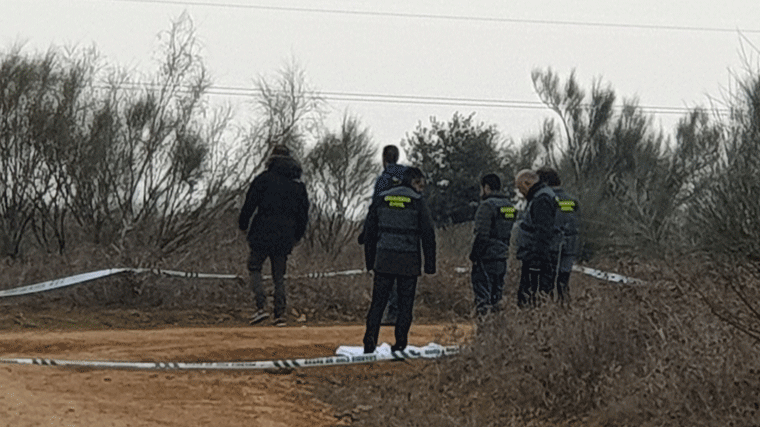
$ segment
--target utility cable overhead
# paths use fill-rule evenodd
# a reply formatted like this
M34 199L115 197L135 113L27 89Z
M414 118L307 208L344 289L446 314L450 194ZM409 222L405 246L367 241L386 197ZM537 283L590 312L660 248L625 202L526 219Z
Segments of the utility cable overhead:
M542 102L538 101L499 99L452 97L446 97L419 95L390 94L342 92L336 91L315 91L316 95L326 100L333 101L407 105L430 105L493 108L533 110L549 108ZM210 96L251 97L256 95L257 89L231 86L210 86L206 91ZM641 110L653 114L685 114L693 110L686 107L660 106L649 106L637 105ZM123 82L118 85L119 88L130 90L141 90L145 88L157 88L156 84L149 83ZM727 113L728 109L710 109L719 113ZM112 89L112 86L98 86L99 89Z
M170 0L116 0L114 1L149 4L161 4L240 9L309 13L350 15L357 16L384 17L414 19L429 19L453 21L505 23L537 25L553 25L624 29L647 30L693 32L734 33L745 33L760 34L760 29L748 29L717 27L646 24L600 22L512 18L480 16L465 16L438 14L373 11L279 6L232 3L219 3L204 1Z

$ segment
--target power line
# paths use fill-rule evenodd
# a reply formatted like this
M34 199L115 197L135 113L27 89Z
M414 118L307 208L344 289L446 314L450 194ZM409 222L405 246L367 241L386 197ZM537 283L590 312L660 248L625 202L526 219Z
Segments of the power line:
M557 20L528 19L480 16L464 16L437 14L369 11L338 9L328 9L301 7L274 6L231 3L218 3L198 1L168 0L114 0L124 2L209 7L290 12L348 15L357 16L383 17L413 19L430 19L454 21L504 23L536 25L553 25L644 30L655 30L693 32L740 33L760 34L760 29L747 29L716 27L642 24Z
M358 102L368 103L410 105L429 105L508 109L540 110L549 108L541 101L477 98L427 96L423 95L385 94L358 92L319 91L315 93L322 98L329 101ZM237 97L253 97L258 93L256 89L232 86L211 86L206 91L209 95ZM693 110L686 107L658 106L647 106L637 105L642 111L652 114L685 114ZM118 87L130 90L140 90L154 85L147 83L123 83ZM728 109L712 109L720 113L727 113Z

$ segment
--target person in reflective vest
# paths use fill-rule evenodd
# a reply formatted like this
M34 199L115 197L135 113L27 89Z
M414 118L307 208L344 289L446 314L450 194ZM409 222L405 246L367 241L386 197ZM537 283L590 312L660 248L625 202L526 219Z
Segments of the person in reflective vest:
M518 306L523 307L536 305L538 293L549 297L554 288L556 267L561 237L555 223L558 207L555 194L551 188L540 181L535 171L529 170L522 170L515 176L515 184L520 193L524 195L527 201L527 207L519 226L517 254L517 259L522 261L521 276L518 288Z
M475 214L474 229L475 236L469 258L472 263L471 278L475 303L476 315L481 316L497 311L503 294L504 280L507 269L507 261L512 227L515 220L516 211L512 203L501 191L501 179L495 174L487 174L480 179L480 193L481 201Z
M376 349L383 312L387 304L391 287L395 284L397 288L399 310L395 326L395 343L392 347L393 352L402 350L407 347L408 333L411 326L414 300L417 281L422 269L422 255L424 255L424 273L433 275L436 270L436 247L434 226L429 209L421 193L425 183L424 177L419 168L408 168L404 173L401 185L382 192L370 207L365 223L365 259L367 271L374 271L372 301L367 315L366 330L363 341L365 353L373 353Z
M400 153L397 146L391 144L383 147L382 154L382 159L383 171L376 181L371 199L371 203L375 201L378 196L385 191L401 184L404 172L407 167L397 163L399 159ZM395 325L398 312L398 294L395 286L393 286L389 295L389 301L381 323L383 325ZM358 243L363 246L365 238L365 232L364 228L358 237Z
M552 188L557 198L559 207L556 217L555 225L562 232L562 239L559 251L559 258L557 278L557 291L559 300L564 303L569 303L570 299L569 286L570 275L578 253L578 217L579 205L578 201L561 187L561 180L556 170L545 166L537 171L540 180Z

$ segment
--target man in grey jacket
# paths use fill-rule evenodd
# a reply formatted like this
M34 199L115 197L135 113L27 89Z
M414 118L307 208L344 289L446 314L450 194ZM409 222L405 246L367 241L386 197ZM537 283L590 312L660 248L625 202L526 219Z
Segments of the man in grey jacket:
M569 281L573 265L578 253L578 219L579 203L575 198L561 187L561 180L557 171L549 167L545 167L537 170L540 180L550 186L556 195L559 206L555 219L555 225L562 234L561 245L558 250L559 256L558 269L556 283L557 295L560 301L568 304L570 300L569 289Z
M368 272L374 270L374 280L371 306L367 315L366 330L363 341L365 353L373 353L376 349L383 312L387 304L391 288L395 283L398 294L398 314L395 326L395 343L392 347L393 352L403 350L407 345L408 332L411 326L417 279L422 269L422 255L424 254L424 270L426 274L435 274L436 250L435 233L430 212L420 192L424 182L424 176L418 168L407 168L403 175L402 184L381 193L370 207L365 224L365 261Z
M504 280L507 269L507 262L511 230L515 220L516 211L509 199L501 191L501 179L495 174L486 174L480 181L481 195L481 202L475 214L475 221L474 230L475 236L469 258L473 264L471 276L477 316L483 316L491 312L498 311L503 292Z

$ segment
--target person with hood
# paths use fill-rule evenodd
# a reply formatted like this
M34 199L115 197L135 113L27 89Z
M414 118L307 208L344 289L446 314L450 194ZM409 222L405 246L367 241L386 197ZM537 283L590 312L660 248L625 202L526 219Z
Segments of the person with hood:
M394 284L397 286L399 311L395 325L395 344L391 347L392 351L400 351L406 348L408 336L412 321L413 307L417 281L422 269L422 254L424 254L424 273L433 275L436 270L436 250L435 233L431 215L424 199L420 193L424 187L424 176L419 168L406 168L403 177L402 184L381 193L370 207L365 224L365 259L367 271L375 271L371 305L367 314L366 329L363 341L365 353L372 353L376 350L382 316L387 304L390 291Z
M274 324L280 326L287 325L285 319L287 303L285 281L286 261L294 246L304 236L308 220L309 201L305 185L301 181L302 169L298 162L291 156L288 148L283 145L278 145L273 148L272 153L266 164L266 170L255 178L250 186L239 216L239 228L243 231L248 230L247 238L250 249L248 268L255 297L257 311L251 319L251 324L260 323L269 317L266 307L267 300L262 281L262 265L266 259L270 258L274 287Z
M474 227L475 236L469 258L472 263L471 278L473 288L476 312L477 316L484 316L490 312L498 311L503 292L512 227L514 223L516 211L512 203L501 191L501 181L498 175L491 173L482 177L480 183L480 193L481 201L475 214Z
M515 178L515 185L527 201L527 206L518 230L518 246L516 255L517 259L522 261L521 275L518 291L518 307L535 306L538 293L548 297L554 288L558 249L561 237L555 224L558 207L556 195L551 188L539 180L538 174L534 171L525 169L519 172Z
M396 145L390 144L383 147L382 154L382 161L383 171L376 181L371 199L371 204L383 192L395 186L400 186L406 166L397 163L400 155L399 149ZM383 325L395 325L398 313L398 294L395 286L391 288L388 304L381 323ZM358 238L358 242L360 245L364 244L365 232L363 229Z

